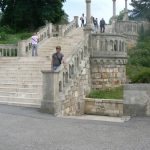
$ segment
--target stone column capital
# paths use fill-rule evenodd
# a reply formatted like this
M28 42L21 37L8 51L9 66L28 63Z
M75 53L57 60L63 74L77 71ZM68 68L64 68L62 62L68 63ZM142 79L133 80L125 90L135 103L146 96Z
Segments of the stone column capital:
M91 3L91 0L86 0L86 3Z

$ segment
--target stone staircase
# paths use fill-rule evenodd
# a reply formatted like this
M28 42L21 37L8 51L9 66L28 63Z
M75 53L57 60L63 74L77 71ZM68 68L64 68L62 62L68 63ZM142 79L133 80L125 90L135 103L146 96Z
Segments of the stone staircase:
M63 56L68 57L71 53L72 55L73 47L75 47L76 46L78 42L80 42L83 38L83 32L82 28L75 28L77 29L73 29L71 33L70 31L67 35L68 36L62 37L53 37L49 39L40 45L38 52L38 55L43 57L44 56L50 56L51 59L52 54L57 51L55 49L57 45L60 45L62 49L62 51L61 52L65 55Z
M51 62L48 58L40 57L18 57L16 58L1 58L0 61L0 103L3 103L19 105L26 105L39 107L40 105L41 100L42 96L42 75L41 70L44 69L50 69L50 66Z
M74 49L72 48L74 47L79 43L82 38L83 40L83 32L81 28L77 28L73 30L65 37L53 37L42 43L39 47L38 52L39 56L37 57L1 57L0 60L0 103L2 104L6 104L24 106L36 107L40 107L42 98L42 74L41 70L50 70L51 66L51 57L52 55L55 51L55 47L59 44L62 48L62 52L65 56L66 58L70 55L71 55Z

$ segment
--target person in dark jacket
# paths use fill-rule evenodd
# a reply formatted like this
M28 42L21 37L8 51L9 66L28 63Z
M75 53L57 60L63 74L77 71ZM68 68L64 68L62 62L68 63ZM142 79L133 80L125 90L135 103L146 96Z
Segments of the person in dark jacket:
M55 52L52 56L52 65L51 63L52 67L52 70L55 71L63 62L64 64L64 55L60 52L61 50L61 46L56 46L56 54Z
M105 31L105 20L102 18L100 21L100 29L101 33L104 33Z

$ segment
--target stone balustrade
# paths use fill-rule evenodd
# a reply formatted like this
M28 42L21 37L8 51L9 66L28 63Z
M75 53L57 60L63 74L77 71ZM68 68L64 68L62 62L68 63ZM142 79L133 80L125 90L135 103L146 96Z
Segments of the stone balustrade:
M69 32L73 30L73 29L78 27L78 18L79 17L75 16L73 21L69 22L71 23L69 24L62 29L62 36L66 36Z
M0 44L0 56L2 57L6 56L5 57L11 56L9 57L13 57L17 56L18 51L16 50L18 49L17 46L18 45L10 44Z
M119 86L125 83L126 79L126 68L125 66L127 62L127 46L126 37L122 35L113 33L111 34L93 34L91 35L89 45L91 53L90 52L91 58L90 57L91 75L91 80L92 88L95 89L101 89L110 88L114 87Z
M107 34L92 34L90 38L91 48L91 56L94 57L126 57L127 55L127 48L126 37L122 35L118 34L109 34L105 33Z

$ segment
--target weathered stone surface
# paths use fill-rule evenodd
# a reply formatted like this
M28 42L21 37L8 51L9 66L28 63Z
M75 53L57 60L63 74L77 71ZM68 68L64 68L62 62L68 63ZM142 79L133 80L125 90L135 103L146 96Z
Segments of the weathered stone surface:
M150 102L150 84L128 84L124 86L124 113L125 115L138 116L150 116L150 104L149 106Z
M85 112L86 114L99 115L114 116L122 116L123 114L123 101L121 100L110 100L96 99L87 98L83 99L85 100Z

